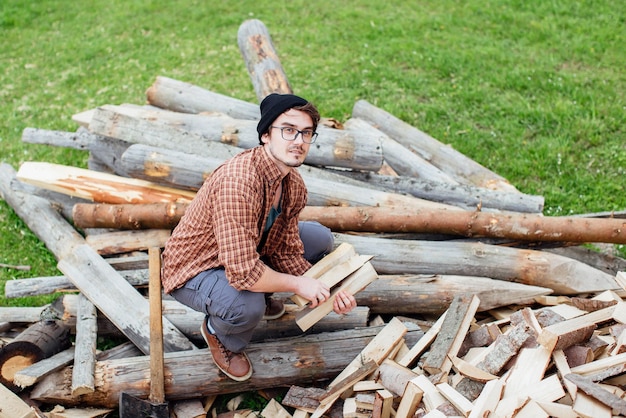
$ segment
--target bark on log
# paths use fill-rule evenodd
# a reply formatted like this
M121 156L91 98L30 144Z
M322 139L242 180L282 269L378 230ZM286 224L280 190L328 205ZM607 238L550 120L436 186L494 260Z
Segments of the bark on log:
M276 387L312 384L323 379L332 378L342 371L350 362L376 335L383 327L366 328L251 344L246 351L254 368L253 376L245 382L236 382L221 374L211 359L207 349L165 354L165 396L170 401L189 398L189 393L199 397ZM149 391L149 357L144 356L131 358L96 362L96 391L76 399L71 396L71 373L68 369L49 375L36 385L31 392L31 399L49 403L57 402L69 406L77 404L110 407L116 407L120 391L124 391L140 398L145 398ZM408 344L413 345L423 333L413 328L404 336Z
M449 146L442 143L423 132L383 110L376 107L364 100L358 100L353 107L352 116L363 119L379 129L406 147L417 153L437 167L463 184L470 184L491 189L512 192L518 191L506 179L488 169Z
M447 310L455 295L462 293L469 293L477 295L480 300L479 311L481 312L514 304L524 304L531 303L536 296L550 294L553 290L546 288L515 283L481 277L446 275L383 275L355 296L358 306L368 306L372 314L389 314L398 315L427 314L440 315Z
M0 349L0 383L17 392L20 388L14 384L13 379L16 373L25 368L32 365L40 360L47 358L68 348L71 346L70 335L70 329L59 321L41 321L35 323L22 332L12 341Z
M268 30L264 23L257 19L250 19L245 21L240 25L237 36L238 45L247 68L259 103L268 95L272 93L287 94L294 94L277 54Z
M336 245L346 242L352 244L359 254L376 254L371 262L379 274L432 274L480 276L549 288L559 295L597 292L620 288L612 276L577 261L553 254L532 250L525 250L477 243L455 242L409 241L342 234L335 234Z
M105 105L97 108L89 126L91 132L101 136L115 138L132 143L139 143L212 157L207 146L213 143L220 143L243 149L248 149L259 145L255 121L235 119L223 114L209 114L193 115L159 110L147 109L142 107ZM380 145L380 135L377 130L362 131L364 130L335 129L320 125L318 129L319 136L306 158L305 163L312 165L340 167L358 170L377 171L381 168L383 159L382 149Z
M484 210L495 209L507 211L527 213L542 213L544 206L544 197L520 193L514 193L461 184L456 185L422 180L406 176L398 176L386 175L368 172L337 171L337 173L348 178L364 182L374 188L390 192L401 193L432 201L454 205L471 210L479 207Z
M338 232L346 231L361 232L426 232L475 237L505 238L515 240L549 242L597 242L626 244L626 219L612 219L568 217L548 217L541 215L510 213L511 214L498 214L475 211L417 210L413 209L381 207L318 207L308 206L300 216L300 220L315 220Z
M208 165L206 160L211 158L175 151L163 152L163 148L137 144L128 147L123 156L112 143L113 139L93 134L82 128L75 132L64 132L30 128L25 128L22 138L25 142L67 147L77 149L87 149L108 167L118 174L155 182L169 186L197 190L212 170L208 167L216 167L224 160L216 158ZM479 206L485 209L495 209L519 212L542 213L544 202L543 197L517 193L510 193L467 185L454 185L417 179L405 176L389 176L372 173L337 171L337 175L367 183L371 187L384 191L407 194L424 199L471 209ZM315 175L321 175L318 169ZM340 176L337 181L342 182Z
M344 125L345 128L353 131L364 132L372 132L372 136L378 135L384 158L388 165L399 175L417 178L421 180L452 185L460 184L450 176L434 166L418 155L412 152L401 144L388 136L365 121L358 118L350 118Z
M148 89L146 93L148 103L155 106L172 111L195 114L203 112L216 112L226 114L234 118L252 120L258 120L260 117L259 106L255 104L217 93L201 87L185 82L162 76L158 76L155 81Z

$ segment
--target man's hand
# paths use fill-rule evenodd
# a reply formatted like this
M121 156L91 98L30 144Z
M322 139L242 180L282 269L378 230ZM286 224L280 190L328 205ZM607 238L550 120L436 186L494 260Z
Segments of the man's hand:
M299 288L296 294L306 299L310 302L309 307L314 308L327 300L330 296L330 288L325 284L318 280L304 276L300 276L298 279L298 286Z
M348 313L357 306L356 300L355 300L354 296L346 291L339 291L336 295L334 300L333 307L334 312L338 314L346 314Z

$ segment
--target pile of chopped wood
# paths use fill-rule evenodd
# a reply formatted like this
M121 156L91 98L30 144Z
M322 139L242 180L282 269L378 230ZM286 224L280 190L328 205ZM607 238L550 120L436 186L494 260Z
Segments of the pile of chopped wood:
M223 416L312 417L330 416L363 417L463 416L470 417L608 417L626 414L626 274L626 260L582 247L580 243L626 244L626 221L616 214L563 217L542 217L543 197L521 193L505 179L444 144L365 101L358 101L348 122L323 119L317 140L300 170L309 191L309 201L300 219L319 221L334 230L337 249L310 270L309 275L355 293L359 307L346 316L335 315L327 305L311 310L294 295L276 295L288 302L286 316L260 324L247 351L255 370L250 380L236 383L220 373L212 362L199 331L203 316L166 297L162 304L165 359L165 396L175 417L217 416L216 397L256 390L270 401L262 412L240 409L234 397ZM121 392L147 398L150 388L150 334L148 297L149 248L161 248L205 178L226 159L257 144L258 106L170 78L158 77L147 93L147 105L105 105L72 117L80 125L75 133L25 128L23 141L89 150L89 169L26 161L17 172L7 164L0 165L0 194L55 256L62 276L13 280L6 283L6 298L65 292L52 305L34 308L0 308L0 399L0 417L93 417L116 413ZM292 92L263 23L253 19L240 26L239 44L259 100L271 92ZM117 345L102 351L95 349L103 338Z

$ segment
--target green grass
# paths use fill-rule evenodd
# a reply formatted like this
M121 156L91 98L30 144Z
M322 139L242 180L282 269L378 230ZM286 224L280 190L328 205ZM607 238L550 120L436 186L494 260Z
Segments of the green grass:
M257 17L267 25L294 92L315 101L324 116L346 121L356 100L365 99L456 149L503 176L524 193L544 195L546 216L626 209L626 196L624 192L626 104L626 3L611 1L476 1L428 0L416 2L370 0L343 2L322 0L281 2L264 0L229 2L142 0L93 0L88 4L66 0L3 0L0 4L0 160L18 169L23 161L45 161L85 167L87 154L78 151L21 143L24 127L75 131L72 115L105 104L144 103L146 90L160 74L248 101L257 101L237 43L237 30L244 20ZM32 266L29 272L0 267L0 284L15 278L56 275L55 259L4 202L0 202L0 263ZM53 297L10 300L0 296L0 305L41 305Z

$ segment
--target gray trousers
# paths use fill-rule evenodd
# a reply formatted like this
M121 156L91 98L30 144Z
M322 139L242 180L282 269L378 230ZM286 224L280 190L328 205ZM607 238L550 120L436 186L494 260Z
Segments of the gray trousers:
M211 327L222 344L229 350L237 353L243 351L250 341L255 328L262 319L265 311L265 292L238 291L230 285L226 277L224 269L220 267L202 272L171 293L174 298L181 303L197 311L205 313L208 317ZM304 245L304 257L313 264L332 251L334 242L331 230L316 222L299 222L299 233Z

